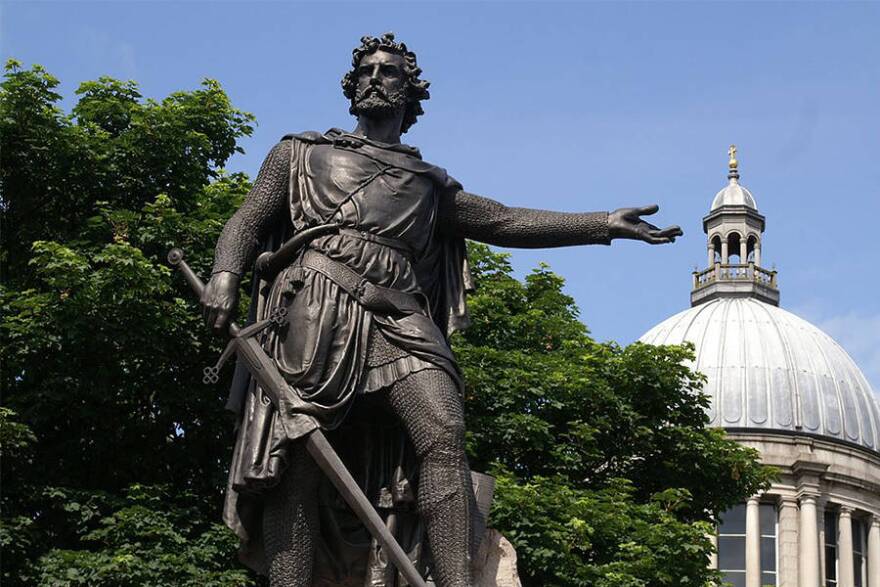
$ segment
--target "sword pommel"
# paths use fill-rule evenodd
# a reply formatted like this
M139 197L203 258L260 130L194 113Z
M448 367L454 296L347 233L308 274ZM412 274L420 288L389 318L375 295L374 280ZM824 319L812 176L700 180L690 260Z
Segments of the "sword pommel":
M170 250L167 257L168 263L179 269L187 282L198 298L201 298L205 285L184 260L184 254L182 250L175 247Z
M170 250L168 254L167 259L169 264L176 267L180 264L184 257L183 251L179 248L174 247Z

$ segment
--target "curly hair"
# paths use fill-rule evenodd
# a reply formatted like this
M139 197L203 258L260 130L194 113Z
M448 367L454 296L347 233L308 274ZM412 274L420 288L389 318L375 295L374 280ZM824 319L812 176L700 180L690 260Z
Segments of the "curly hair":
M417 64L415 53L408 50L404 43L395 41L395 34L388 32L379 37L365 36L361 38L361 45L352 50L352 69L344 75L341 81L344 95L351 101L350 114L356 114L355 98L357 90L357 67L364 56L381 50L400 55L404 60L404 72L407 78L406 91L407 101L401 128L401 133L406 133L411 126L417 121L417 117L424 114L420 101L430 99L428 88L431 82L418 78L422 71Z

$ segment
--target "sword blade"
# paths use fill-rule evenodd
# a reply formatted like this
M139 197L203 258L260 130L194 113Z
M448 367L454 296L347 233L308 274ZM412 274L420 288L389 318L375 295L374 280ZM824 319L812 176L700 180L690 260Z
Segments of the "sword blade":
M290 388L272 360L256 340L249 337L237 339L236 354L243 360L251 374L268 394L275 408L293 416L292 420L306 443L307 451L368 530L385 548L393 564L413 587L428 587L422 577L341 460L312 417L308 415L309 404L300 399L295 393L283 393ZM200 298L205 285L183 259L183 251L173 248L168 257L169 262L180 269L192 289ZM230 321L228 332L233 337L240 332L240 326Z
M274 363L254 338L240 339L236 352L244 361L252 375L269 394L276 408L283 409L291 416L288 421L304 438L308 452L367 529L385 549L394 565L413 587L426 587L426 584L410 559L390 532L381 518L315 422L312 417L302 417L303 413L307 414L309 405L298 398L295 393L278 392L289 388Z
M360 488L321 431L318 429L308 435L306 439L307 450L341 495L371 533L384 547L391 561L412 587L426 587L425 581Z

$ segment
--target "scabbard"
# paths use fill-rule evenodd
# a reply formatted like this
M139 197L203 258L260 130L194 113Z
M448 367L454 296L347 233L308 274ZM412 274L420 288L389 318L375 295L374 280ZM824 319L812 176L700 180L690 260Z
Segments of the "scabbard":
M263 253L257 258L254 271L259 278L270 282L279 272L292 263L302 248L312 240L321 236L338 232L340 227L336 224L330 223L308 228L298 233L279 247L276 251Z

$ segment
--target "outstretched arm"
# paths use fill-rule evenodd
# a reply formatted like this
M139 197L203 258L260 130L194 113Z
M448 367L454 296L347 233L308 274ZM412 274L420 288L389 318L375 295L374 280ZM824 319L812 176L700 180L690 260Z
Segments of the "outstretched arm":
M675 237L681 235L681 229L675 226L662 230L640 219L640 215L651 214L657 211L657 207L619 209L613 212L569 213L506 206L496 201L460 190L441 201L441 221L446 230L463 237L499 246L526 248L539 248L591 244L610 244L611 239L620 238L637 239L656 244L674 241Z
M211 280L207 285L202 296L203 312L206 323L217 333L223 332L238 300L240 279L253 262L260 239L264 237L284 212L289 178L290 141L282 141L275 146L266 158L254 183L243 204L224 226L215 248L215 257Z

